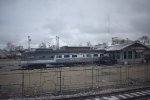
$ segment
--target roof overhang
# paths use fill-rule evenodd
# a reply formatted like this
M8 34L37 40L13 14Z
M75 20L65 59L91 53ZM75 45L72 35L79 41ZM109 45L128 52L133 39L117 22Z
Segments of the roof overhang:
M107 51L120 51L125 49L134 45L136 45L138 47L136 47L131 48L137 50L138 49L143 49L143 48L146 49L146 50L150 50L150 48L147 46L141 43L137 42L132 42L134 43L124 44L116 45L108 47L106 50ZM141 46L139 47L138 46L139 44ZM143 47L141 48L140 47Z

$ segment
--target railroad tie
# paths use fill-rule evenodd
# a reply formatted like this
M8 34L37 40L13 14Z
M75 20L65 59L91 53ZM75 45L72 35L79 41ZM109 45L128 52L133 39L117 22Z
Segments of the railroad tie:
M125 94L123 95L127 96L131 98L133 97L135 97L129 94Z
M100 100L100 98L96 98L93 100Z
M150 92L150 90L145 90L148 92Z
M132 95L137 96L141 96L139 94L135 93L129 93Z
M119 98L115 96L111 96L109 97L103 97L103 99L101 100L105 99L103 100L119 100Z
M141 95L147 95L141 92L135 92Z
M150 94L150 92L144 91L140 91L143 93Z
M118 95L118 97L125 99L127 99L127 97L123 95Z

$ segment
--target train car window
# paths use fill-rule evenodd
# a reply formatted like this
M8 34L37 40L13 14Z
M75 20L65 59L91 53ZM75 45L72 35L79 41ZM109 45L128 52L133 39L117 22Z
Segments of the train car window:
M91 57L91 54L87 54L87 57Z
M94 57L98 57L98 54L93 54Z
M34 59L36 57L32 56L29 56L28 59Z
M48 56L48 59L54 59L54 56Z
M77 55L72 55L73 58L77 57Z
M47 58L44 56L42 56L42 58Z
M49 57L52 58L54 58L54 56Z
M56 58L62 58L62 55L56 55Z
M64 55L64 58L69 58L71 56L69 55Z
M47 57L43 56L39 56L40 59L45 59Z
M105 56L103 55L105 54L100 54L101 57Z

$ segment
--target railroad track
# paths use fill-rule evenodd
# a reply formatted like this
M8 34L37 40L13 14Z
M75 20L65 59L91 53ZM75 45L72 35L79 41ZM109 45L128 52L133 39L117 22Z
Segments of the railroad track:
M149 100L150 98L150 86L147 86L138 88L127 89L115 91L112 92L112 91L104 93L102 92L96 92L98 93L94 92L96 93L93 92L93 94L85 93L79 95L79 94L70 95L66 95L50 96L44 96L32 98L33 97L29 98L17 98L14 100L21 100L19 99L28 100Z
M148 98L149 97L150 99L150 87L148 88L143 88L130 90L124 91L118 93L118 92L106 95L108 94L103 95L105 96L101 95L96 95L94 96L81 98L80 100L133 100L137 99Z
M144 98L148 98L149 97L150 99L150 87L148 86L146 87L135 88L124 90L116 91L104 93L99 93L101 94L96 93L89 95L85 94L87 95L74 96L60 97L56 98L58 97L50 98L53 100L135 100L140 99L140 100ZM143 99L146 100L148 99Z

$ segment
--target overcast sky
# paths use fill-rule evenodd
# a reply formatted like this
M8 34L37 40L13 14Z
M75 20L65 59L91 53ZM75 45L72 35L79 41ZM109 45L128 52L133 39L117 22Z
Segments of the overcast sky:
M60 37L60 45L77 45L81 44L84 45L88 40L93 44L105 42L111 42L111 38L116 36L125 39L127 38L135 40L136 39L143 35L147 35L150 36L150 0L0 0L0 46L1 48L5 46L8 41L17 45L22 45L27 48L27 36L30 35L32 40L31 46L35 47L42 42L54 44L56 35Z

